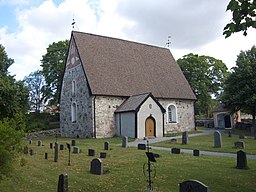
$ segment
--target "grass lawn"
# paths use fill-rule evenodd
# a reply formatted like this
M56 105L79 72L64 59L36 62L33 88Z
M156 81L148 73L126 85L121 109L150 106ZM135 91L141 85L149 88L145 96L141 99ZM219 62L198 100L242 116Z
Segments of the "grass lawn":
M241 149L238 149L234 148L234 142L239 141L244 141L245 145L245 149L242 150L249 154L256 154L256 140L248 138L244 139L239 139L238 137L234 136L230 137L223 135L222 136L222 147L220 148L215 148L214 145L214 138L213 134L211 135L206 135L193 137L189 137L189 143L186 145L182 145L182 139L177 139L177 143L175 144L171 143L171 141L169 140L162 142L151 144L153 146L163 147L172 148L193 149L198 149L204 151L213 151L220 152L235 153Z
M68 166L68 150L60 151L58 163L54 162L53 151L48 144L55 141L55 137L42 138L44 146L40 147L37 146L37 139L28 147L34 148L35 156L20 154L19 155L15 164L15 169L11 176L0 182L0 191L3 192L17 191L22 192L54 192L57 190L58 176L63 173L67 173L69 178L69 192L87 191L94 192L122 192L124 191L141 192L145 191L147 184L142 168L147 159L144 151L133 148L129 148L125 149L120 146L121 142L121 138L97 139L76 139L76 144L82 149L82 153L78 154L71 154L71 166ZM195 157L188 154L173 155L166 151L152 151L159 153L162 157L157 159L156 166L157 172L156 176L153 180L154 191L161 192L179 192L178 184L188 179L195 179L200 181L209 186L211 192L227 192L256 191L256 161L248 160L249 170L240 170L235 168L236 164L236 159L230 158L203 156ZM107 151L108 155L107 159L102 159L104 168L108 173L100 176L89 173L90 162L94 157L87 156L87 150L93 147L96 151L96 156L99 157L99 152L103 152L104 141L109 141L111 150ZM59 138L57 143L62 144L71 143L71 139L65 138ZM48 160L44 159L44 152L48 152ZM21 162L26 163L21 167ZM192 137L190 141L192 144Z

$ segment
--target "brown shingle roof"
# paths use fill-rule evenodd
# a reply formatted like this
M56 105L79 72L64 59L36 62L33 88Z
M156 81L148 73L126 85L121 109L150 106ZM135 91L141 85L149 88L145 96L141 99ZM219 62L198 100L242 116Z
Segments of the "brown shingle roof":
M93 95L126 96L135 95L139 93L151 92L156 98L168 98L191 99L196 99L188 83L178 65L175 61L171 53L168 49L124 40L72 31L72 35L74 38L89 84L91 91Z

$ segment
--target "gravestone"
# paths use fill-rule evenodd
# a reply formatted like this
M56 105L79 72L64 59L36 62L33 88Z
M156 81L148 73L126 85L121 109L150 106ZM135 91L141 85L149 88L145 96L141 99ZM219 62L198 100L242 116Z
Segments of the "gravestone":
M228 133L228 137L231 137L232 135L230 130Z
M122 146L123 148L127 148L128 146L128 137L123 137L122 140Z
M32 140L29 140L29 144L32 144Z
M106 158L107 157L107 153L105 152L100 152L100 158Z
M200 151L196 149L194 150L193 151L193 156L199 156L200 155Z
M98 158L96 158L92 160L91 163L90 169L90 173L100 175L104 174L103 173L103 165L102 161Z
M217 148L221 148L222 144L222 140L221 133L219 131L215 131L214 134L214 147Z
M138 144L138 149L141 150L146 150L146 144Z
M159 154L153 153L153 156L156 158L160 158L162 156Z
M110 150L110 146L109 142L104 142L104 150Z
M239 135L239 139L245 139L245 136L243 135Z
M176 144L177 143L177 139L174 138L170 140L171 143Z
M186 131L182 133L182 144L188 144L188 135L187 131Z
M29 152L32 157L34 154L34 153L33 149L30 149Z
M62 144L60 144L60 150L64 150L64 145Z
M245 147L245 143L242 141L236 141L238 142L234 142L234 147L236 148L240 148L244 149Z
M241 169L245 169L249 168L247 166L247 160L246 153L243 151L241 150L237 152L237 164L236 168Z
M40 146L42 146L42 141L40 139L38 142L38 146L42 147Z
M68 192L68 175L66 174L62 174L60 176L59 174L58 186L58 190L56 191L61 192Z
M95 156L95 150L93 149L88 149L88 156Z
M179 192L209 192L208 186L207 186L199 181L195 180L188 180L186 181L185 181L179 184Z
M54 148L53 147L53 143L50 143L50 149Z
M76 140L72 140L71 142L71 146L76 146Z
M75 146L73 148L73 153L77 154L81 152L80 151L79 147Z
M54 151L54 162L57 162L58 160L58 144L59 143L55 142Z
M173 154L180 154L180 149L178 148L172 148L171 151Z
M45 153L45 158L47 161L48 157L48 153Z

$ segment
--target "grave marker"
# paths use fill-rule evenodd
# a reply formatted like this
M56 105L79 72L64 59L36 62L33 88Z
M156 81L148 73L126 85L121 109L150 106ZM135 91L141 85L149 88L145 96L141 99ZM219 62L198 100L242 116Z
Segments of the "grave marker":
M236 141L238 142L234 142L234 147L236 148L240 148L244 149L245 147L245 143L242 141Z
M186 131L182 133L182 144L188 144L188 135L187 131Z
M32 144L32 140L29 140L29 144Z
M200 155L200 151L196 149L194 150L193 151L193 156L199 156Z
M237 152L237 164L236 168L241 169L246 169L248 168L247 164L247 160L246 153L243 151L241 150Z
M79 147L75 146L73 148L73 153L77 154L81 152L80 151Z
M186 181L185 181L179 184L179 192L209 192L208 188L209 187L199 181L195 180L188 180Z
M100 175L104 174L103 173L103 165L102 161L98 158L96 158L92 160L91 163L90 169L90 173Z
M40 139L38 142L38 146L42 147L40 146L42 146L42 141Z
M88 149L88 156L95 156L95 150L93 149Z
M128 146L128 137L123 137L122 140L122 147L127 148Z
M35 155L34 154L34 153L33 149L30 149L29 151L31 156Z
M138 149L141 150L146 150L146 144L138 144Z
M214 134L214 147L217 148L221 148L222 146L222 140L221 133L219 131L215 131Z
M47 161L48 157L48 153L45 153L45 158Z
M109 142L104 142L104 150L110 150L110 146Z
M76 146L76 140L72 140L71 142L71 146Z
M53 147L53 143L50 143L50 149L54 148Z
M64 150L64 145L62 144L60 144L60 150Z
M54 162L57 162L58 160L58 144L59 143L55 142L54 151Z
M105 152L100 152L100 158L106 158L107 157L107 153Z
M173 138L170 140L171 143L176 144L177 143L177 139Z
M66 174L61 174L60 176L59 174L58 187L58 192L68 192L68 175Z
M180 149L178 148L172 148L171 151L173 154L180 154Z

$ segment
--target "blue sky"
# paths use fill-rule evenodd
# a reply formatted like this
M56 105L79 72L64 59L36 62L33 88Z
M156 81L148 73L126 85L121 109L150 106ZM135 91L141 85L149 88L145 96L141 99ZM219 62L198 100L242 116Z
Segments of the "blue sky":
M15 63L9 68L11 74L16 75L16 79L21 79L40 68L40 60L45 53L49 44L62 40L69 39L72 28L71 24L74 16L76 23L75 30L134 41L158 46L165 47L169 35L171 39L170 49L176 60L185 55L191 53L202 55L208 55L221 60L230 68L235 66L236 56L243 50L247 50L256 44L256 30L252 29L248 31L248 35L245 37L240 33L233 35L229 38L225 39L222 34L224 26L231 18L231 14L225 10L229 0L216 1L216 0L151 0L42 0L0 0L0 42L6 49L8 56L14 59Z

